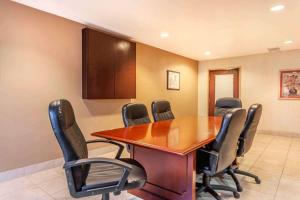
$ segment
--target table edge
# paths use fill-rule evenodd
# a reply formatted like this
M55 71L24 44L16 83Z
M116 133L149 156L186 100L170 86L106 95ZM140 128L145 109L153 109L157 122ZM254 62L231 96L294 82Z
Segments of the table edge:
M169 148L160 147L154 146L156 145L152 145L145 143L141 143L124 139L119 138L111 136L102 135L98 135L98 131L94 133L90 134L95 137L106 138L104 139L112 140L124 143L138 146L142 147L156 150L174 154L182 156L184 156L200 148L201 148L215 140L216 137L207 138L207 139L202 142L198 144L193 145L192 147L185 151L181 151L181 152L168 149Z

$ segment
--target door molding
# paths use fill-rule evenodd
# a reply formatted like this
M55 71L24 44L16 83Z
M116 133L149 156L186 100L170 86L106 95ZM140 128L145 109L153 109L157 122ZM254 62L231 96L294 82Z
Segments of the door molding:
M216 75L229 74L233 74L233 87L234 94L232 95L236 98L239 98L239 81L240 77L239 72L240 74L240 68L236 68L232 69L227 69L209 70L209 81L208 108L208 112L209 116L213 116L214 115L215 99L215 77Z

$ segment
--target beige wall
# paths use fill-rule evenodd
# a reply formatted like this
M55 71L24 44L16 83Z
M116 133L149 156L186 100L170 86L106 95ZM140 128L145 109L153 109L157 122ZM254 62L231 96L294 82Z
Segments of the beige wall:
M137 49L137 97L136 101L143 102L148 106L149 114L151 113L150 104L155 99L166 99L170 101L175 115L178 117L190 115L197 115L197 77L198 67L197 69L198 62L164 51L146 45L138 44ZM178 71L180 72L180 91L168 90L166 88L166 70L168 69Z
M207 115L208 107L208 69L219 69L240 67L241 71L240 84L240 95L243 103L243 107L247 108L254 103L259 103L263 104L263 114L259 129L263 131L271 131L279 134L279 132L289 134L291 133L300 134L300 100L279 100L279 70L284 69L291 69L300 68L300 50L295 50L293 51L287 51L283 52L257 55L256 55L207 61L199 62L199 77L198 75L199 93L198 103L199 108L199 115Z
M47 110L49 102L55 99L62 98L68 99L72 102L79 125L88 139L90 132L123 126L120 113L123 104L130 102L130 100L82 100L81 95L81 30L84 26L77 23L5 0L0 0L0 93L1 97L0 104L0 156L1 160L0 171L16 168L61 157L61 153L53 134L49 122ZM154 48L141 44L137 44L137 100L149 104L152 99L163 98L171 100L176 115L180 116L192 114L196 115L197 101L197 62ZM180 92L166 91L165 86L165 73L166 68L178 70L182 73L182 88Z

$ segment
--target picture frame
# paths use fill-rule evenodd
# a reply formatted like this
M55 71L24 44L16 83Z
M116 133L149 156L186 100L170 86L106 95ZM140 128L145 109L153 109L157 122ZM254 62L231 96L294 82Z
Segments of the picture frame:
M293 70L281 70L280 73L280 99L300 99L300 69L297 69Z
M180 72L175 71L171 70L167 70L167 89L170 90L180 90Z

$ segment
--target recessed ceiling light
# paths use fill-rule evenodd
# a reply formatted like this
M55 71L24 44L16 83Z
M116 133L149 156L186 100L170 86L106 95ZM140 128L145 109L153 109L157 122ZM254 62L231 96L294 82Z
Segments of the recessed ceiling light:
M205 55L209 56L210 54L211 56L211 52L209 51L205 51L204 54Z
M160 36L161 38L165 38L169 37L169 33L167 32L161 32Z
M283 10L285 7L284 5L280 4L281 5L276 5L270 8L271 11L275 12Z
M285 43L283 44L290 44L294 42L291 40L287 40L283 42Z

